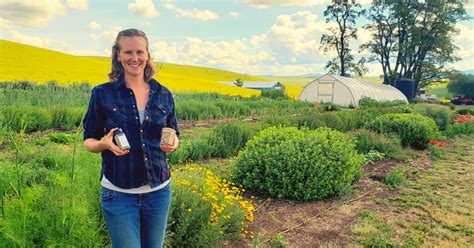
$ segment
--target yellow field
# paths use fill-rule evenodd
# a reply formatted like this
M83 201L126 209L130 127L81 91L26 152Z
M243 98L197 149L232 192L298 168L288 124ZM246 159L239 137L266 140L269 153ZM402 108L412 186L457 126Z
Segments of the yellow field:
M0 82L9 81L31 81L42 83L53 80L61 84L70 84L76 82L87 82L92 85L96 85L108 81L107 74L110 69L110 58L100 57L80 57L40 48L3 40L0 40ZM216 69L201 67L180 65L161 63L157 63L158 73L155 78L174 92L213 92L231 95L239 95L244 96L259 95L260 91L219 84L218 81L233 81L239 78L244 80L267 81L266 79Z

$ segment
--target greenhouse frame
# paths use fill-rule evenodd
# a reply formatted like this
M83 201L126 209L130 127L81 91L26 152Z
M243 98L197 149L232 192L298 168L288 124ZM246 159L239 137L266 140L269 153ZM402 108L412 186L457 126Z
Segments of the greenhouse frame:
M351 106L358 107L360 98L369 97L375 100L382 101L387 101L400 100L408 103L406 96L401 91L394 87L389 85L372 83L365 82L357 79L327 74L312 81L307 85L304 88L300 94L298 99L303 101L323 103L331 103L339 105L343 107L347 107Z

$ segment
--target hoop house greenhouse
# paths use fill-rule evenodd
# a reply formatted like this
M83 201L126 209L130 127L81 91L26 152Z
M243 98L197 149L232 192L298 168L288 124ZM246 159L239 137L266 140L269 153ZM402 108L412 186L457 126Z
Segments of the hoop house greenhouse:
M408 102L406 96L396 88L389 85L370 83L365 82L352 78L345 77L326 74L314 80L307 85L299 95L299 100L314 102L318 102L333 103L345 107L351 106L358 107L359 101L362 97L368 97L380 101L386 100L390 101L395 100L400 100Z

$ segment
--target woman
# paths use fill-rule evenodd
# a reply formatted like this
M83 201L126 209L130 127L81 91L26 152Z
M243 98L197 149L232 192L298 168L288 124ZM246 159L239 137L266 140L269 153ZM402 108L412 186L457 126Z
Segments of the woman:
M166 159L166 152L174 151L180 145L177 136L173 146L166 146L160 145L161 131L163 127L173 128L179 136L173 98L171 92L152 78L155 72L148 46L148 40L144 32L134 29L128 29L119 32L112 50L112 70L109 74L110 82L95 87L92 91L87 113L84 119L84 145L87 150L96 153L101 152L102 158L101 183L101 203L113 247L162 247L165 233L171 196L170 181L170 172ZM120 128L128 139L130 148L122 151L113 141L114 131Z

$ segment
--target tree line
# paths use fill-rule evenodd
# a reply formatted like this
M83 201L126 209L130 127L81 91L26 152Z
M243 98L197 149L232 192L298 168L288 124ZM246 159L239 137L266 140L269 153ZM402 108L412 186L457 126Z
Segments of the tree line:
M456 47L453 43L453 35L457 33L456 24L460 21L469 19L463 4L465 0L374 0L368 9L364 9L356 1L340 0L333 0L332 4L328 5L324 13L327 23L335 23L334 27L329 28L329 34L324 34L321 38L321 48L325 51L333 50L337 52L337 56L329 61L325 67L331 73L343 76L361 76L367 72L366 62L377 62L382 67L384 84L395 85L395 81L400 78L409 78L415 81L415 90L449 77L457 72L449 68L449 64L459 60L454 54ZM349 44L351 40L357 39L357 21L364 17L367 23L361 27L372 32L370 41L361 45L359 51L368 51L371 55L356 62Z

